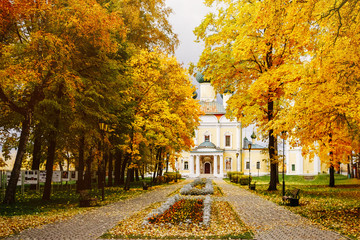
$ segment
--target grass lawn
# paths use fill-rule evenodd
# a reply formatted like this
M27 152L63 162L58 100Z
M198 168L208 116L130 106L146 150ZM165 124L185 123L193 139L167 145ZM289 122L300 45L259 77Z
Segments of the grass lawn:
M297 188L301 189L300 194L300 206L296 207L286 207L290 210L310 219L315 222L320 224L329 229L336 231L353 239L360 239L360 179L349 179L345 176L340 175L336 175L335 188L328 187L329 179L329 175L318 175L312 180L307 180L302 176L285 176L285 185L287 190ZM256 193L280 205L283 205L282 196L282 185L280 184L277 191L267 191L269 180L269 176L253 177L256 182ZM282 179L280 175L280 183L282 183Z
M2 238L21 231L28 228L50 223L68 218L78 213L91 209L92 208L79 208L79 194L76 193L75 186L71 189L62 190L55 186L51 197L51 201L45 202L42 199L42 192L32 191L26 191L22 195L19 190L16 196L16 203L12 205L8 205L0 204L0 238ZM105 201L101 201L101 189L96 189L91 190L91 196L98 199L96 207L101 206L139 195L145 191L142 188L142 182L131 183L131 189L128 191L124 191L122 187L105 187ZM161 186L156 186L149 188L149 190L157 188Z

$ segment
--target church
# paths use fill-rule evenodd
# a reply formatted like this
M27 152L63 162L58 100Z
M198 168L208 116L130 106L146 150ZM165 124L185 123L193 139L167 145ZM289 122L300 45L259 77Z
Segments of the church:
M226 177L228 171L237 171L242 172L246 175L258 176L270 174L270 166L267 148L267 143L258 139L256 135L256 130L254 126L242 127L241 122L236 121L232 121L225 117L227 102L232 93L225 93L222 97L222 102L217 100L216 94L210 82L205 81L202 74L198 73L196 79L199 83L199 102L204 113L201 117L200 125L196 131L194 140L195 146L190 152L182 152L181 156L176 163L176 168L183 176L192 177L216 177L221 178ZM302 156L301 152L301 148L292 148L285 141L283 150L282 140L279 139L279 155L284 155L286 175L316 175L320 173L327 172L327 166L321 163L319 158L309 159ZM281 162L279 172L283 171Z

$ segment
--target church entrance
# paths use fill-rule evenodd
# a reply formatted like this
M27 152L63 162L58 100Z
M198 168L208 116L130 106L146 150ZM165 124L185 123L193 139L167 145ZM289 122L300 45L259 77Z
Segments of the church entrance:
M211 169L210 171L211 165L208 161L206 164L205 162L205 169L204 173L206 174L210 174L211 172L210 173Z

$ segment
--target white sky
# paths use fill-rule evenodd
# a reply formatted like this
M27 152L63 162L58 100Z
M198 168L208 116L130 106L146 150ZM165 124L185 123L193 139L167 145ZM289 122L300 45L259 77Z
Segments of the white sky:
M179 62L183 63L185 67L188 67L190 62L196 64L203 49L203 45L200 43L195 43L196 38L193 31L201 22L205 15L210 12L210 8L206 7L203 3L203 0L166 0L167 5L173 9L173 13L169 19L175 33L178 34L178 38L180 42L180 44L175 53L176 56Z

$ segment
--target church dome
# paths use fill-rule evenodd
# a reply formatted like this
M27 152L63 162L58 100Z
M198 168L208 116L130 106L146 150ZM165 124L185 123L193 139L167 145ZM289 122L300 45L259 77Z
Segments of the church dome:
M205 81L203 74L199 72L198 71L196 75L196 79L199 83L210 82L206 80Z
M206 141L202 143L197 147L200 148L216 148L216 145L211 142L207 140Z

